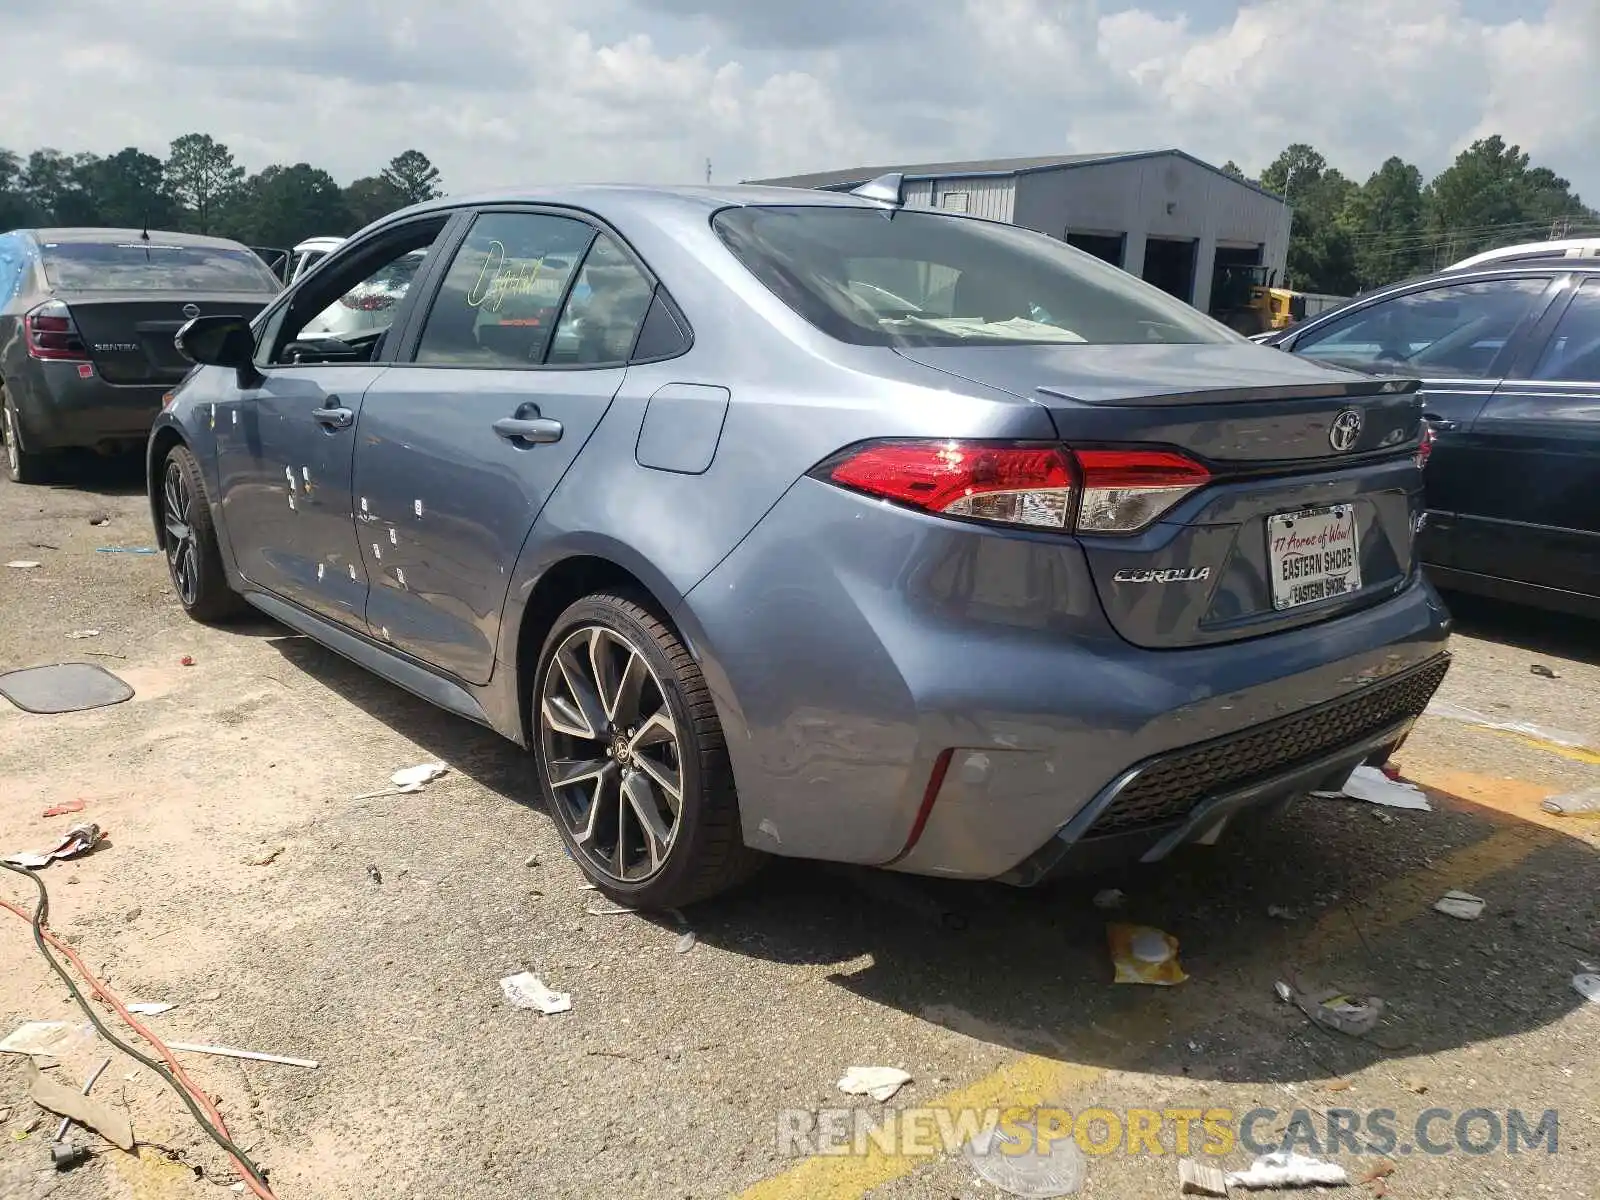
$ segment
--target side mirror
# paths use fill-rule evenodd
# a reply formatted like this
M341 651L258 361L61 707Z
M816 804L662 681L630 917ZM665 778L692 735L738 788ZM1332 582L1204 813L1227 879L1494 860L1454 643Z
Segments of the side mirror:
M235 369L241 388L256 387L262 378L254 365L255 338L248 321L240 316L218 314L193 318L179 329L174 339L176 347L184 357L197 364L230 367Z

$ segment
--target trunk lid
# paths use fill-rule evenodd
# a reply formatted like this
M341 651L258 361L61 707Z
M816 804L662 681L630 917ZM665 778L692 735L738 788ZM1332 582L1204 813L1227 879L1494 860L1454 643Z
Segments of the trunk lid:
M252 319L272 296L261 293L226 293L165 295L146 293L63 293L57 297L66 304L99 375L108 383L123 385L169 385L180 381L193 366L179 352L174 343L175 334L192 316L226 314Z
M1061 441L1074 448L1146 446L1179 451L1210 469L1212 480L1183 498L1149 527L1132 535L1079 535L1106 615L1123 639L1146 648L1171 648L1220 643L1315 623L1382 601L1406 585L1413 572L1413 540L1421 503L1421 472L1414 460L1422 414L1415 381L1377 378L1318 364L1247 343L1200 345L971 346L900 349L910 359L968 380L1011 391L1048 409Z

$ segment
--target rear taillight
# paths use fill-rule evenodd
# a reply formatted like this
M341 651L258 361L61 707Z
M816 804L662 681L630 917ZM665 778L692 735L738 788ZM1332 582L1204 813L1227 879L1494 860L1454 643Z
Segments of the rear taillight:
M25 341L28 355L35 359L51 361L88 361L89 355L67 306L59 300L52 300L39 305L24 315L23 321Z
M1083 491L1077 523L1080 533L1128 533L1143 529L1193 491L1206 485L1212 476L1205 467L1174 451L1137 450L1079 450L1074 453L1081 470Z
M1418 446L1414 458L1416 465L1420 468L1425 468L1433 451L1437 436L1431 424L1425 418L1421 425Z
M812 474L829 482L930 513L1008 525L1099 534L1128 534L1143 529L1212 477L1206 467L1175 452L1158 450L1072 450L1056 445L950 441L881 441L854 447L821 464Z

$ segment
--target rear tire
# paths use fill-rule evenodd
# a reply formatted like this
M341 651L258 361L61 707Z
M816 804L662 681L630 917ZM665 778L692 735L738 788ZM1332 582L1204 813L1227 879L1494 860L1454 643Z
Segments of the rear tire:
M5 388L0 385L0 436L4 439L7 476L12 482L20 484L37 484L48 481L50 460L47 456L23 450L20 437L20 422L13 403Z
M157 496L160 511L159 534L173 588L189 617L206 624L222 623L243 615L248 609L241 597L229 587L204 487L203 473L192 452L182 444L173 447L163 462Z
M534 758L544 800L572 857L598 889L619 903L648 910L688 905L731 888L754 874L765 857L744 845L732 772L723 735L703 674L676 634L636 597L603 592L579 599L558 617L545 640L532 683L531 705Z

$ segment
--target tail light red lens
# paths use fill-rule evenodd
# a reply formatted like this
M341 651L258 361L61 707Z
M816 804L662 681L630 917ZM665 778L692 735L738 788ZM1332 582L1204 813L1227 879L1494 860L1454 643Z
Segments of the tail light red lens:
M1170 450L1072 450L1056 445L947 441L884 441L853 448L820 466L814 474L834 484L933 513L1016 526L1123 535L1143 529L1212 477L1206 467Z
M34 359L50 361L88 361L89 355L69 310L63 302L52 300L42 304L23 315L24 337L28 355Z
M1147 450L1079 450L1074 453L1081 470L1083 491L1077 524L1079 532L1102 533L1130 533L1146 527L1190 493L1210 482L1211 474L1204 466L1176 452Z
M875 443L855 449L824 465L821 474L836 484L930 512L1009 524L1058 529L1066 528L1076 474L1067 453L1060 447L948 441L895 441Z
M1430 458L1434 448L1437 436L1431 424L1425 418L1421 425L1418 447L1414 457L1416 464L1419 468L1425 468Z

